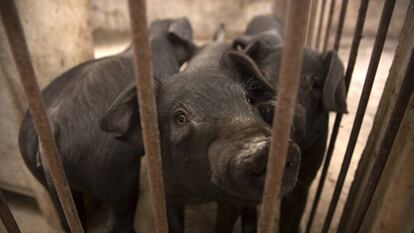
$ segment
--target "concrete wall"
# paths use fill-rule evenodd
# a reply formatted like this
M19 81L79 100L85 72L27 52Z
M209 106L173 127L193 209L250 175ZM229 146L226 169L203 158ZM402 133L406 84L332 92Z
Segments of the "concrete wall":
M264 13L271 13L271 1L265 0L250 1L248 0L230 0L226 1L216 0L203 1L187 0L149 0L147 3L147 11L149 22L159 18L178 17L185 16L189 18L193 26L196 39L207 39L211 37L216 27L221 23L225 23L229 33L237 33L244 29L245 23L252 16L259 12ZM126 0L92 0L93 25L95 31L100 32L105 31L115 33L122 35L129 31L129 24L127 2Z
M210 38L218 24L225 23L227 32L231 35L241 34L250 18L258 14L270 13L272 10L272 0L225 0L227 1L215 0L204 1L196 0L147 0L148 13L149 21L159 18L187 16L190 20L194 29L196 39L206 39ZM104 31L121 35L127 33L129 29L128 11L126 0L92 0L93 25L96 32L100 32ZM365 32L365 36L374 36L376 32L384 0L371 0L366 21ZM397 1L396 9L391 24L390 35L395 38L398 37L403 19L409 2L409 0ZM360 0L350 0L349 2L347 18L344 33L351 36L356 22ZM336 1L335 23L339 15L340 6L342 1ZM331 1L327 0L327 12ZM337 27L334 22L333 28Z
M93 57L93 52L89 5L89 0L69 0L65 1L59 0L18 0L16 2L35 69L40 87L44 87L55 77L65 70L81 62ZM41 209L49 216L51 210L47 200L40 200L48 197L45 192L29 173L22 160L17 144L19 128L23 113L26 109L26 101L22 89L3 26L0 22L0 96L1 100L0 107L0 187L37 197Z

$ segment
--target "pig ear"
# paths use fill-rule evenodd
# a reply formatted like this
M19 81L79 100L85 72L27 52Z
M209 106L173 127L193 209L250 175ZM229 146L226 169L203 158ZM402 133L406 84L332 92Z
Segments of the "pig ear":
M122 137L127 133L129 128L133 121L140 121L137 117L138 108L135 82L129 85L116 97L114 101L106 111L100 123L102 129L107 132L114 133L116 137Z
M248 35L243 35L237 38L233 41L232 46L234 49L238 49L239 48L243 50L244 49L248 46L248 45L253 39L253 37Z
M170 37L174 38L186 43L190 43L191 45L192 41L193 33L191 25L188 19L184 17L174 20L173 20L168 29L168 33Z
M270 83L263 75L254 61L250 57L243 53L235 51L230 51L225 54L220 62L220 66L226 70L228 70L233 73L236 73L241 82L246 82L253 77L258 83L260 89L264 89L266 91L274 92L274 88Z
M255 61L257 62L262 60L270 54L275 52L276 51L280 51L281 54L282 47L273 47L267 44L265 41L261 40L256 40L250 44L242 51L250 57Z
M327 68L327 74L324 85L323 94L323 99L325 107L330 111L333 111L341 113L347 113L346 96L346 90L344 76L344 68L342 63L339 57L335 51L328 51L325 56L325 65Z

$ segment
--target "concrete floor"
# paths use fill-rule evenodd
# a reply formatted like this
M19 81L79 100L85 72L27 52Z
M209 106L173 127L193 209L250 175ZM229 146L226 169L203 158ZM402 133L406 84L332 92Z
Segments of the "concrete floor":
M324 219L340 168L349 137L367 69L372 49L373 39L364 39L362 42L348 97L348 106L349 114L343 117L341 127L324 191L314 224L313 232L319 232ZM373 90L365 117L348 176L337 209L333 223L332 228L330 232L335 232L341 210L346 199L353 175L363 148L370 131L377 107L389 70L397 43L394 41L387 41L381 60ZM27 233L59 233L61 231L48 225L47 220L42 217L36 204L33 199L17 195L8 194L6 197L22 232ZM212 232L211 226L214 226L214 218L211 213L215 206L213 205L205 205L201 207L192 207L186 210L187 228L186 232L198 232L203 233ZM150 210L149 197L146 179L146 174L142 175L142 194L139 205L139 211L137 215L136 228L139 232L153 232ZM96 57L100 57L115 53L123 49L126 45L125 41L108 45L96 47L95 53ZM340 56L346 65L347 62L351 40L350 38L344 38L340 51ZM313 193L316 188L317 182L314 182L308 204L308 208L305 214L304 220L307 220L310 205L313 198ZM98 222L104 215L104 211L100 211L100 213L94 218L94 222ZM95 223L93 232L101 232L99 224ZM0 222L0 233L6 232ZM334 118L334 114L331 114L331 122Z

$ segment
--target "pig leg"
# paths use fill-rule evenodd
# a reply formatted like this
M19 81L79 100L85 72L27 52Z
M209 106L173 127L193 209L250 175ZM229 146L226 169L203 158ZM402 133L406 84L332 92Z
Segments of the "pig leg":
M241 220L242 226L242 233L256 233L257 231L257 210L256 206L252 206L248 206L247 207L243 209L242 216L242 222Z
M239 208L229 205L222 203L218 203L216 218L215 230L213 231L216 233L227 233L232 232L233 229L238 217L240 216L241 212Z
M294 191L282 200L281 212L280 223L280 232L299 233L300 231L300 221L305 208L308 192L308 188L303 186L299 186L301 187L296 187Z
M79 217L81 221L82 227L83 227L85 232L89 232L87 230L87 224L85 208L83 201L83 197L81 192L73 191L72 192L72 196L74 200L78 214ZM65 232L70 232L70 229L65 217L63 210L61 206L56 192L54 188L51 188L54 190L50 192L52 201L58 214L60 221L62 227Z
M138 199L138 195L135 197L123 202L113 203L109 203L109 213L107 221L103 233L135 233L133 226L136 208Z
M289 194L283 198L282 203L281 218L281 222L280 226L281 232L300 232L300 221L305 209L309 189L313 181L322 162L325 150L327 133L323 133L320 137L314 144L314 145L302 153L302 158L301 165L298 178L298 182L294 190Z
M85 231L86 233L87 231L87 220L86 211L84 203L83 194L80 192L72 191L72 195L77 209L78 215L80 219L82 225Z
M104 229L103 233L135 233L134 226L134 222L135 214L139 197L139 189L140 185L139 178L138 174L140 174L140 160L136 160L133 167L122 166L127 168L131 171L118 177L114 174L115 180L120 179L125 179L129 181L122 186L117 188L122 189L119 196L110 196L110 193L104 193L105 195L100 197L104 203L107 203L109 207L107 220ZM129 190L126 193L125 190ZM116 164L115 166L120 164Z
M168 203L167 204L167 213L169 232L172 233L184 233L184 205L175 205Z

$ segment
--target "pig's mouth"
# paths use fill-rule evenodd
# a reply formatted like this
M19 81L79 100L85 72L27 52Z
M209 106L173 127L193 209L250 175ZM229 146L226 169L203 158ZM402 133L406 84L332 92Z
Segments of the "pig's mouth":
M215 179L213 175L213 184L218 188L248 203L259 204L262 198L264 188L264 184L267 171L267 161L269 149L269 138L265 138L260 140L255 140L243 143L240 150L236 153L227 157L229 160L221 162L226 162L226 169L219 173L220 178ZM299 147L292 142L289 147L289 152L285 167L281 191L283 196L289 194L294 188L296 184L298 175L300 160L300 152Z

